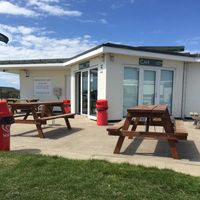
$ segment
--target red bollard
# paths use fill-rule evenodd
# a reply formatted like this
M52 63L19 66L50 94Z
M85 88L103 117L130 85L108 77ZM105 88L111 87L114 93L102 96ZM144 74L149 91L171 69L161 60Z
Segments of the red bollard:
M8 108L7 102L5 101L0 101L0 151L9 151L10 149L10 127L13 122L14 124L14 119L11 113Z
M71 113L71 103L69 99L65 99L63 100L64 108L65 112L67 113Z
M96 101L97 117L97 125L107 125L108 123L108 112L107 114L108 106L108 101L106 100L98 100Z

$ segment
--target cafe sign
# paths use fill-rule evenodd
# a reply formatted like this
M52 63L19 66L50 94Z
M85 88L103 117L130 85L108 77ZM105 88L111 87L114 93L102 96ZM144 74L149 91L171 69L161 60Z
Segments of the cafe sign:
M153 66L162 67L163 65L163 61L161 60L151 59L143 58L139 58L139 65Z

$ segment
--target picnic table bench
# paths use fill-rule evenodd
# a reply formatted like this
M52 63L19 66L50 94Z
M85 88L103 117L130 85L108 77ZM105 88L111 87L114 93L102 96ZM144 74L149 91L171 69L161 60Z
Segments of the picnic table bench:
M182 120L176 120L172 122L166 105L141 105L127 110L127 115L126 119L118 123L107 129L109 135L119 136L114 152L114 153L119 154L123 143L126 136L130 139L134 137L149 138L159 139L163 140L167 140L169 145L172 157L176 159L180 158L177 151L176 147L176 143L180 140L187 140L188 133L185 128ZM164 128L164 132L149 131L149 126L160 126ZM138 124L145 126L145 131L137 131Z
M9 104L11 108L11 110L15 119L15 123L34 124L35 124L38 132L39 137L43 138L45 137L42 129L42 125L47 123L48 120L51 120L60 118L64 118L66 124L68 129L71 129L71 124L70 126L69 118L74 118L75 114L73 113L67 113L65 112L63 102L31 102L27 103L21 103ZM60 107L60 113L58 114L56 114L53 110L54 107ZM16 111L19 109L24 110L24 113L20 114L16 114ZM32 119L28 119L29 116L32 116ZM22 119L20 118L23 117Z

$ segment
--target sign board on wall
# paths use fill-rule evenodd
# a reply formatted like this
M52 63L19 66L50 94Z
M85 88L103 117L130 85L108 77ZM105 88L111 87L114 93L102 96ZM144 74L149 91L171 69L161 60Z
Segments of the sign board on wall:
M52 82L51 78L43 77L37 77L39 78L34 78L34 96L40 97L40 96L44 97L48 97L52 95Z
M163 61L161 60L151 59L143 58L139 58L139 65L153 66L162 67L163 63Z

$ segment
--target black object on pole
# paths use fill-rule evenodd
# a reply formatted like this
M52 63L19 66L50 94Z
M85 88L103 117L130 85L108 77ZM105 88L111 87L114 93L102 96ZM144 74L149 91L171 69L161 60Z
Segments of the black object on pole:
M10 39L6 36L0 33L0 41L1 41L7 44L9 40Z

